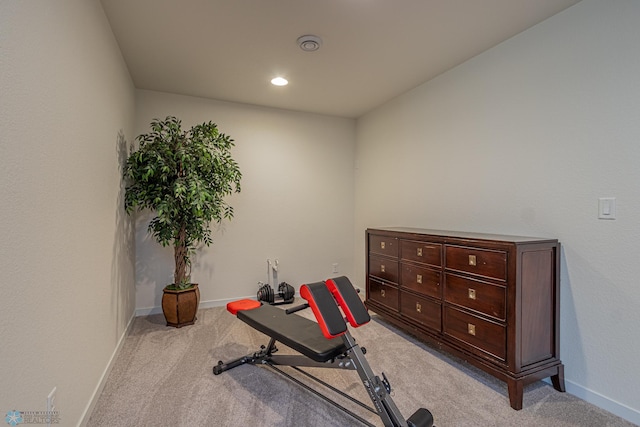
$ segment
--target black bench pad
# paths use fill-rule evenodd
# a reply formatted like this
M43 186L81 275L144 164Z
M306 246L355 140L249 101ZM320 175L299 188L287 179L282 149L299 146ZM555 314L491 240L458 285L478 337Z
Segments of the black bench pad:
M330 339L325 338L316 322L295 314L287 315L284 310L270 305L262 305L261 307L250 310L237 311L237 317L248 325L317 362L325 362L342 354L347 350L341 337Z

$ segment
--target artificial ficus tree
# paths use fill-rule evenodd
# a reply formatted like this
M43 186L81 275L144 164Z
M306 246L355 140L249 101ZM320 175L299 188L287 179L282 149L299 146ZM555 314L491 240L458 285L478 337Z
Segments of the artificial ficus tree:
M199 244L211 245L211 223L233 218L234 210L224 199L234 192L240 192L241 173L238 165L231 155L231 149L234 145L234 140L219 131L215 122L206 122L192 127L188 130L182 130L181 121L175 117L169 116L163 120L155 119L151 122L151 132L137 136L139 147L128 155L124 170L124 178L126 182L125 207L128 214L138 209L148 209L156 214L149 224L148 230L162 246L173 245L175 262L174 285L176 290L190 287L191 257Z

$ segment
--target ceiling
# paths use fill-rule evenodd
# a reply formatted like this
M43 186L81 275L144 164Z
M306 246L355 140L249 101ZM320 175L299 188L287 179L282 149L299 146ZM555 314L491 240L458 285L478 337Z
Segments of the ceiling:
M134 82L137 88L314 113L355 118L565 9L580 0L101 0L103 6ZM308 33L322 38L322 47L316 52L304 52L296 45L297 38ZM270 79L279 74L290 81L288 87L271 86Z

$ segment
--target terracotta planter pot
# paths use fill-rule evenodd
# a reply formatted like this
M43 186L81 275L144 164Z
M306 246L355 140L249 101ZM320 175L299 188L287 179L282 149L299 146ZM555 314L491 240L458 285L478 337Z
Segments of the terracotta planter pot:
M163 291L162 306L163 312L168 326L179 327L195 324L195 321L200 299L198 284L193 284L193 287L182 290L173 290L165 288Z

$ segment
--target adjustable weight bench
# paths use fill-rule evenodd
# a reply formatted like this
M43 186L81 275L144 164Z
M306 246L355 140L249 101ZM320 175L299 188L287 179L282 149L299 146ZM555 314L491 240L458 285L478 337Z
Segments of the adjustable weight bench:
M226 363L221 361L212 369L215 375L244 364L261 364L269 367L335 406L367 426L376 427L371 423L276 366L289 366L313 380L379 416L385 427L433 427L433 415L426 409L420 408L412 416L405 420L390 396L391 386L383 372L382 379L374 374L364 355L366 350L358 345L349 332L346 321L353 327L359 327L369 322L370 318L368 312L348 278L343 276L302 286L299 294L308 303L285 310L251 300L241 300L227 304L227 310L252 327L270 337L268 345L255 352ZM359 401L303 370L299 367L315 367L356 370L373 404L373 408ZM276 342L279 342L301 354L295 355L276 355ZM300 316L290 314L310 306L318 323Z

